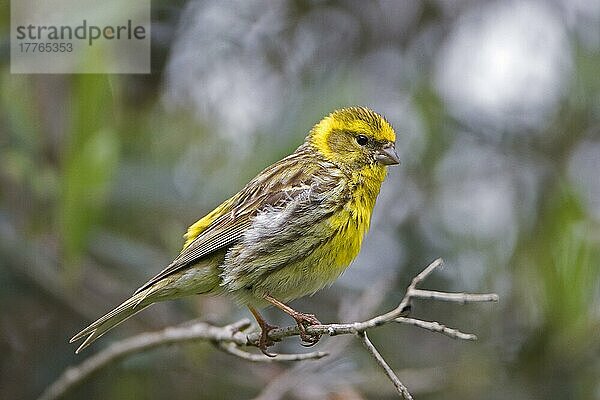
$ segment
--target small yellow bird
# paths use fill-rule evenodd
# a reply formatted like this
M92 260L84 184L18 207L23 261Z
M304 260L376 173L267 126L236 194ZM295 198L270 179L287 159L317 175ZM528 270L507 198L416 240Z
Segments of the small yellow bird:
M113 327L153 303L198 294L229 294L251 311L261 328L259 347L267 356L267 347L273 344L267 335L273 327L262 318L256 308L273 305L292 317L298 325L302 341L312 345L320 338L307 334L306 327L320 323L313 314L301 313L288 306L286 302L316 292L336 280L358 254L363 238L369 227L372 211L388 166L400 163L395 148L395 132L389 123L380 115L365 107L350 107L334 111L314 126L303 143L296 151L262 171L240 191L190 227L184 236L185 243L181 252L168 266L138 289L130 298L74 336L72 342L88 336L75 352L78 353Z

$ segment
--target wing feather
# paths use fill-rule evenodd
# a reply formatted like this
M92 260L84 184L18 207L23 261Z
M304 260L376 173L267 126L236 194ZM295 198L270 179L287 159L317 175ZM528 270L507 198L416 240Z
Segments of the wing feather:
M280 206L284 203L292 200L307 191L307 183L317 176L315 167L317 163L303 163L302 147L294 153L264 170L238 193L226 201L205 217L192 225L186 234L186 242L182 251L171 263L137 290L136 294L142 291L168 276L196 263L205 257L217 251L232 245L240 240L247 229L252 226L253 219L261 209L271 206Z
M168 276L188 266L196 263L200 260L216 251L228 246L238 240L251 223L249 218L242 218L232 219L229 213L218 218L195 238L193 242L183 249L179 256L172 261L169 265L139 288L135 293L136 294L142 291Z

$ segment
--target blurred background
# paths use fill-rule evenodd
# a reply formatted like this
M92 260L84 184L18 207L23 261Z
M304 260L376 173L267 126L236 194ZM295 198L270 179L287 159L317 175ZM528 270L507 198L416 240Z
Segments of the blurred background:
M478 342L461 342L412 327L387 325L371 332L373 341L417 399L600 399L600 2L592 0L516 1L179 1L153 1L152 75L10 75L8 0L0 0L0 40L0 399L35 398L66 369L119 339L199 317L214 324L226 324L251 315L225 298L200 297L154 306L120 326L77 357L67 339L114 306L179 253L185 228L240 188L261 169L297 148L312 125L336 107L365 104L386 116L396 130L402 165L391 169L376 206L371 229L360 256L332 288L292 303L299 309L316 313L323 322L346 321L370 317L395 307L413 275L439 256L448 263L423 286L440 290L499 293L499 304L459 305L422 302L415 304L414 315L478 334ZM101 371L68 395L67 399L201 399L395 399L394 389L354 338L324 338L315 349L333 351L331 358L298 364L253 364L222 353L205 343L165 347L128 358ZM276 346L276 352L302 351L294 337ZM272 309L266 313L271 322L288 326L292 321Z

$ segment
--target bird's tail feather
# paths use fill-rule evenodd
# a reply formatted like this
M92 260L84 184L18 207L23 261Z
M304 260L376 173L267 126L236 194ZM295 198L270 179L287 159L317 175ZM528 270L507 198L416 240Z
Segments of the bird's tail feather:
M83 343L79 346L75 352L76 354L80 352L105 333L119 324L150 305L154 301L148 301L147 298L153 288L149 288L133 296L91 324L73 337L70 341L70 344L87 336Z

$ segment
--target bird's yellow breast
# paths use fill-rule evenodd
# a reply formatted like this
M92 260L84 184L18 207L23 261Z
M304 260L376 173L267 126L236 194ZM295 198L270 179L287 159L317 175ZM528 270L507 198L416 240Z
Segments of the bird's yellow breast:
M377 170L370 167L365 171L358 171L351 176L346 183L349 189L347 200L343 207L328 219L313 227L315 231L331 232L331 239L317 248L304 258L279 270L267 274L254 288L270 294L279 300L287 301L313 293L330 284L338 278L358 254L365 234L369 228L371 216L375 201L385 174L385 169Z
M332 252L335 256L334 263L338 268L346 268L359 253L364 235L369 230L371 217L375 202L386 173L385 168L368 166L357 172L352 175L350 185L353 187L350 198L342 211L331 218L330 223L332 228L338 232L332 241Z

